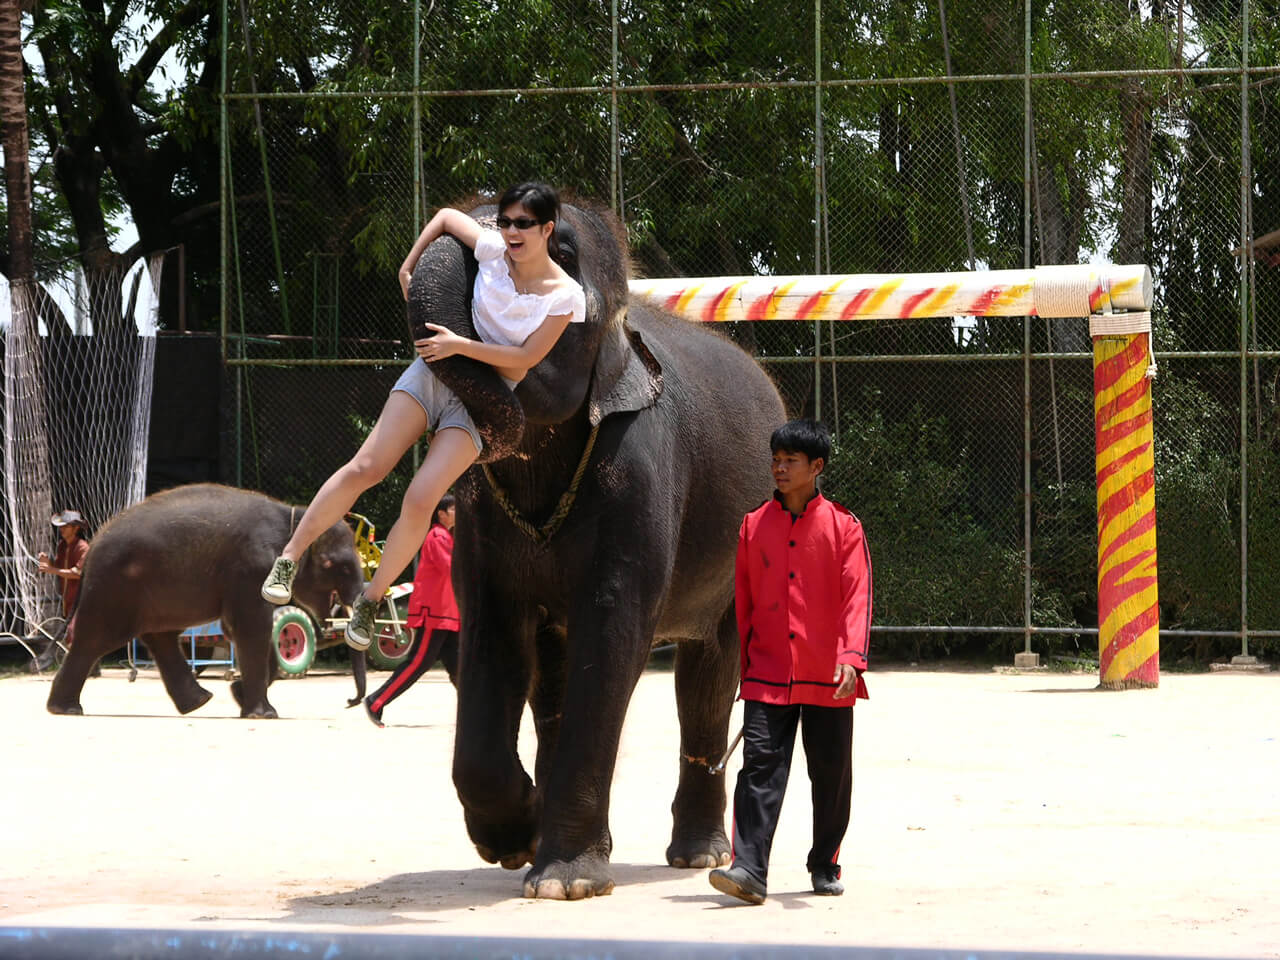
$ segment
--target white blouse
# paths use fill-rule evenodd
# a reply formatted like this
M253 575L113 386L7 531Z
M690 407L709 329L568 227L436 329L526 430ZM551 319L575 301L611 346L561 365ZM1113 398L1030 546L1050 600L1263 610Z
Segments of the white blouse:
M585 294L580 284L574 281L550 294L524 294L517 292L505 259L506 245L498 231L481 230L474 251L480 268L473 287L472 309L474 326L480 339L492 343L515 346L522 344L550 316L571 315L571 322L585 322Z

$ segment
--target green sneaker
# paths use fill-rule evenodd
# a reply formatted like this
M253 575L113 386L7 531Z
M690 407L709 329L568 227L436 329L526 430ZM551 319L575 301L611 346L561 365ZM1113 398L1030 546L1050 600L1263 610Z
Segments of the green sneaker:
M357 598L353 606L351 616L345 628L345 640L348 646L361 651L365 650L371 645L374 634L376 612L379 604L361 594Z
M297 571L297 563L284 557L277 557L270 571L261 588L261 594L264 599L273 604L280 605L287 603L290 599L292 594L292 584Z

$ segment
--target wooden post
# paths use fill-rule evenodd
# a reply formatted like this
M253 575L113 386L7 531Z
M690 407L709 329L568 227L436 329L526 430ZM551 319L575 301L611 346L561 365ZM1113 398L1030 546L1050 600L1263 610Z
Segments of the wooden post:
M1093 336L1096 456L1100 686L1114 690L1159 685L1159 625L1151 384L1148 374L1150 331L1125 335L1097 335Z

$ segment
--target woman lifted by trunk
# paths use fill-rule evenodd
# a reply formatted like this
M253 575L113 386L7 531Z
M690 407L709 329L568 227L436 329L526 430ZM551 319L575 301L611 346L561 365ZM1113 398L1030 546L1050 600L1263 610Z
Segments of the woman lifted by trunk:
M430 527L433 509L455 481L478 457L483 445L474 420L455 394L435 377L428 364L458 353L494 367L511 388L552 349L568 324L586 319L583 288L560 266L556 228L561 210L556 192L544 183L523 183L506 190L498 204L497 231L485 229L468 215L452 208L441 208L425 227L400 267L399 280L406 300L414 267L429 244L447 232L473 250L479 265L472 296L472 318L480 340L464 338L436 324L425 324L430 333L413 342L422 363L413 362L395 384L372 431L353 457L321 486L262 586L262 597L277 605L288 602L298 560L318 535L344 516L361 493L383 479L424 431L435 431L425 458L407 489L399 516L389 533L378 570L356 602L346 629L347 644L365 650L372 640L376 607L388 588L409 564Z

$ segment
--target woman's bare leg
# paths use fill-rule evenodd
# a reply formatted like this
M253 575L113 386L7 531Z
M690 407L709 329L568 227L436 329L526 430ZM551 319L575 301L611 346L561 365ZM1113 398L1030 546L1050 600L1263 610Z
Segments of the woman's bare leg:
M469 432L460 428L448 427L439 430L431 441L425 458L404 496L400 515L388 534L377 571L363 593L367 599L376 601L382 597L418 553L429 530L437 505L449 488L477 458L479 453Z
M323 484L311 502L290 539L281 552L281 556L296 562L313 542L327 529L343 517L362 493L386 477L410 447L426 430L427 418L422 406L407 393L393 390L389 396L375 425L355 455Z

